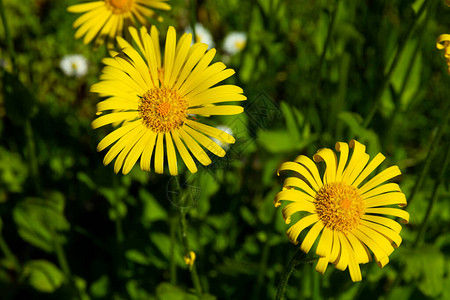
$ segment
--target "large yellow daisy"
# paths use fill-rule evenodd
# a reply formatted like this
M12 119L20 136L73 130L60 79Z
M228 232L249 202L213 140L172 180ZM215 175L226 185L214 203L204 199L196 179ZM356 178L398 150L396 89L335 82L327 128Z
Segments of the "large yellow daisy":
M401 173L397 166L392 166L378 174L363 184L369 175L381 164L385 158L380 152L369 162L369 156L365 151L365 146L353 139L349 144L341 142L336 143L336 150L341 153L338 160L336 153L330 149L320 149L313 157L315 162L325 161L326 169L322 179L315 163L310 159L303 155L298 156L294 162L286 162L281 165L278 171L294 171L296 176L289 177L285 180L282 191L276 194L274 203L277 208L283 200L292 202L284 207L282 213L286 223L290 223L292 214L299 212L307 212L305 216L288 229L287 234L291 242L297 244L300 233L305 229L312 226L304 238L300 247L303 252L308 253L317 239L321 235L316 248L316 254L320 257L315 269L323 275L329 262L333 263L338 270L345 270L348 266L352 281L358 281L362 279L359 265L371 261L371 255L368 249L372 251L379 266L383 267L389 262L389 256L402 242L400 235L401 225L392 219L382 215L399 217L405 222L409 222L409 214L403 210L386 206L395 205L406 206L406 198L397 184L385 182ZM354 150L349 160L349 145Z
M129 28L132 37L137 46L137 50L122 38L118 36L117 41L122 50L120 55L102 60L106 66L102 72L101 81L91 86L91 91L109 98L96 105L100 116L91 123L94 129L105 125L121 123L119 127L102 139L97 148L99 152L113 144L103 160L106 166L116 157L114 168L116 174L122 168L123 174L127 174L140 157L140 165L143 170L150 171L151 160L154 156L154 169L156 173L163 173L165 154L171 176L177 174L177 151L192 174L198 170L191 154L205 166L212 162L203 147L218 156L223 157L225 152L211 137L225 143L234 143L235 139L227 133L194 120L190 115L231 115L243 112L243 107L235 105L214 105L220 102L239 101L247 100L240 87L233 85L213 86L234 74L233 69L228 69L220 61L209 66L216 52L215 48L205 52L208 48L207 44L197 43L191 46L192 34L184 34L177 43L175 29L170 27L167 34L163 59L160 52L158 30L153 25L150 35L143 26L139 32L133 27Z
M149 26L148 17L154 17L156 14L153 9L170 10L171 6L166 3L169 0L103 0L75 5L68 7L68 11L74 13L85 13L73 23L73 27L78 29L75 34L75 39L84 36L83 42L87 44L96 38L96 45L103 43L106 38L111 43L116 36L122 36L124 28L131 26L136 26L137 22L144 26Z

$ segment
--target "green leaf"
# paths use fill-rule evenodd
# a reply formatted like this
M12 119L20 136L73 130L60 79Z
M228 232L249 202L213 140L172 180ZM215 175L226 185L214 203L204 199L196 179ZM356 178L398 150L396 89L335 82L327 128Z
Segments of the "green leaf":
M25 264L24 269L24 273L28 278L30 285L40 292L51 293L61 286L64 280L64 276L61 270L58 269L55 265L48 261L44 260L31 260Z
M93 283L90 287L90 294L95 298L102 298L107 296L109 287L109 278L105 275L103 275Z
M169 283L161 283L157 288L156 290L157 298L163 300L186 300L186 292L184 291L180 288Z
M140 251L133 249L130 250L126 251L125 255L127 259L133 262L138 263L144 265L150 265L150 263L148 257Z
M159 220L163 220L167 219L167 213L163 207L157 201L152 194L151 194L142 187L139 191L139 197L143 204L143 210L141 218L141 221L144 227L148 228L152 223Z
M33 94L23 85L16 75L11 74L4 71L2 80L3 82L3 86L4 104L7 116L17 125L22 125L24 121L32 117L36 110L36 105L37 101Z
M64 200L60 194L54 195L46 200L37 198L29 198L17 204L13 211L13 218L17 225L19 235L27 242L47 252L52 252L54 249L55 237L59 243L64 242L64 236L60 234L61 231L65 231L69 229L70 225L63 214L64 206Z
M419 290L425 295L429 297L437 297L444 291L445 256L434 246L426 244L418 248L410 249L404 249L404 254L398 257L403 260L406 266L404 273L405 280L416 280Z

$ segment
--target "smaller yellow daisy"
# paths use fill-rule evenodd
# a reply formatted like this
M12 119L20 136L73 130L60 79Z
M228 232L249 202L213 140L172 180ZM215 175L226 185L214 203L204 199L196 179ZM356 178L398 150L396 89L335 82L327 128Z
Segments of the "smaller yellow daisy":
M375 259L380 267L384 267L389 261L389 255L403 242L399 234L402 228L396 221L383 215L392 216L402 218L405 222L409 222L409 214L403 210L385 206L392 205L406 206L406 199L399 186L394 183L383 183L390 179L401 174L398 166L391 166L363 184L367 177L386 159L380 152L369 162L369 156L365 151L365 146L353 139L349 144L340 142L336 143L336 149L340 154L339 159L334 151L330 149L321 149L314 155L313 160L303 155L298 156L294 162L286 162L281 165L278 171L295 171L295 176L289 177L285 180L282 191L275 196L274 203L276 207L280 206L282 201L290 202L282 211L286 224L290 224L292 215L299 212L307 212L305 216L288 229L287 234L292 243L297 244L300 233L307 228L312 226L304 238L300 247L303 252L308 253L321 233L315 252L320 257L315 269L323 275L329 262L333 263L337 269L344 270L348 267L352 281L360 281L362 278L359 266L372 260L369 249L373 252ZM321 179L316 162L325 161L326 169ZM354 151L348 161L349 147Z
M450 75L450 34L443 34L439 36L437 40L436 47L440 50L444 49L444 56L446 59L448 67L448 71Z
M95 45L102 44L106 39L108 42L108 46L110 49L116 36L123 36L124 30L131 26L136 27L138 22L142 25L148 27L150 24L147 18L156 16L154 9L165 10L169 10L172 8L166 2L169 0L103 0L79 4L68 7L68 11L74 13L84 13L73 23L73 27L78 29L75 34L75 39L84 36L83 42L87 44L95 38Z

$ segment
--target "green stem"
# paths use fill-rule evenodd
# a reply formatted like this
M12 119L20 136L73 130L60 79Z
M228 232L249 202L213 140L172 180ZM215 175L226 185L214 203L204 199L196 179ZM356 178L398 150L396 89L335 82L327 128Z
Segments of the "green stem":
M116 239L119 244L122 244L124 240L124 236L123 231L122 221L121 217L117 217L115 221L116 233Z
M11 60L13 71L13 73L17 75L18 70L16 64L16 57L13 42L9 31L9 27L7 23L4 6L3 4L3 0L0 0L0 14L2 21L4 29L6 44L7 42L7 47Z
M19 267L19 264L17 259L10 249L3 237L1 233L0 234L0 248L4 254L6 258L14 263L15 267Z
M439 193L438 193L440 185L444 182L444 177L450 158L450 148L448 143L446 148L447 150L441 170L438 178L435 183L432 194L431 199L428 203L427 212L426 210L425 216L421 224L413 247L415 248L422 243L424 238L424 234L426 231L429 219L434 205L438 197Z
M32 127L31 122L28 118L25 122L25 134L27 142L27 153L28 159L30 163L29 166L29 170L31 177L32 183L35 193L39 195L41 191L40 188L38 165L36 154L36 148L34 140L33 128Z
M261 288L263 285L265 276L267 275L266 272L267 266L270 250L270 246L268 241L265 241L261 256L261 260L258 269L258 274L252 297L251 299L260 299L259 295L260 295Z
M390 67L388 72L385 76L380 88L376 89L378 90L374 100L373 105L369 113L365 119L364 126L366 128L368 127L379 108L384 91L388 85L391 79L393 73L399 61L399 59L403 51L406 46L409 39L418 21L426 10L432 1L430 0L425 0L425 1L420 8L415 18L408 28L407 32L404 36L404 39L400 43L400 45L396 53L393 61Z
M418 178L408 199L408 203L411 204L418 190L421 186L424 179L427 175L435 152L438 147L437 146L440 141L443 134L446 126L450 117L450 103L447 101L447 105L444 111L443 118L441 122L439 123L437 131L432 140L426 156L426 160L424 165Z
M331 106L329 118L329 132L335 132L335 136L340 140L340 132L342 128L341 124L338 120L339 115L345 105L345 97L347 93L348 78L351 60L350 54L346 52L342 56L341 65L340 76L338 92L336 96L332 101Z
M179 182L179 178L177 177L173 179L175 179L179 193L180 197L180 201L175 205L178 211L180 228L181 228L181 234L182 242L184 249L184 253L185 257L190 257L191 250L189 245L188 232L188 227L186 218L187 208L184 207L185 201L190 192L189 188L183 189L182 188ZM194 263L188 267L190 272L192 282L196 291L197 296L200 297L202 296L202 290L198 274L196 270L196 264Z
M391 117L390 118L390 124L388 127L389 129L387 133L387 137L384 139L388 145L392 144L392 140L395 138L394 134L398 131L394 130L397 117L400 110L401 99L405 91L414 66L415 61L420 49L426 28L431 16L430 10L428 10L423 26L418 38L416 46L409 62L401 88L399 93L395 94L394 101L395 108L394 109Z
M336 0L335 4L335 8L334 8L331 20L328 27L327 35L322 53L319 62L318 72L317 77L319 82L320 82L321 76L322 67L325 59L326 53L330 43L336 18L339 5L339 0Z
M312 281L312 299L315 300L319 300L320 298L320 288L319 273L315 271L315 269L313 265L311 265L311 269L312 275L311 273L312 278L311 283Z
M66 257L63 247L58 239L57 235L55 234L53 235L54 241L54 247L58 262L61 268L68 279L72 278L71 277L71 272Z
M176 285L177 281L177 271L175 257L176 232L176 213L171 208L171 213L169 223L170 221L169 227L170 225L170 270L169 268L170 276L170 282L172 285Z
M291 259L288 264L284 270L277 289L276 300L280 300L283 299L288 281L290 277L296 266L303 262L306 255L305 253L298 248L297 251Z
M197 0L190 0L191 4L191 9L190 14L191 12L190 19L191 27L193 38L194 43L198 42L197 41L196 29L197 17Z

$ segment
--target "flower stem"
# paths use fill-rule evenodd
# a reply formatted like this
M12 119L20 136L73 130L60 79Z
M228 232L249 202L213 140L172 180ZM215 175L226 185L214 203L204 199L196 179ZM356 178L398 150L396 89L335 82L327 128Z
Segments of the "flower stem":
M10 249L3 237L1 233L0 234L0 248L3 253L8 260L13 262L16 268L20 267L17 259Z
M332 14L331 20L328 27L327 36L325 41L324 48L323 48L319 62L319 66L317 72L317 77L320 84L321 73L327 50L329 46L336 18L339 5L339 0L336 0L335 5L335 7Z
M66 257L64 250L56 234L53 234L54 243L54 247L58 262L61 268L68 279L72 278L71 277L71 273Z
M169 271L170 277L170 282L172 285L176 285L177 281L177 271L175 257L176 232L176 212L171 208L170 216L169 223L170 221L169 227L170 225L170 267Z
M415 18L409 27L405 35L403 40L401 41L389 70L385 76L380 88L378 90L374 100L373 105L369 113L365 119L364 126L366 128L369 126L378 109L380 105L383 93L390 81L393 73L396 67L402 53L407 44L407 43L418 21L426 10L432 1L430 0L425 0L425 1L420 8Z
M424 179L427 175L435 152L438 147L437 146L442 137L445 128L449 120L450 116L450 103L447 101L447 105L444 111L443 118L441 122L439 123L438 128L436 133L432 139L430 146L428 150L425 163L418 178L408 199L408 204L411 204L418 190L421 186Z
M36 153L36 146L35 146L33 130L30 119L26 119L25 122L25 134L27 142L27 155L30 162L29 167L32 183L35 193L39 195L41 192L39 180L39 174L37 158Z
M298 248L296 252L289 262L285 269L284 270L277 289L276 300L280 300L283 299L285 292L286 287L289 279L296 266L303 262L304 258L305 258L306 254Z
M192 33L194 43L198 42L197 41L196 29L197 17L197 0L190 0L191 7L190 14L191 12L190 18L190 22Z
M5 39L7 44L7 48L10 56L14 74L17 74L18 70L16 64L16 57L13 42L10 34L9 29L6 18L5 11L3 3L3 0L0 0L0 14L2 21L4 29Z
M431 213L433 207L438 197L439 193L438 193L440 185L444 182L444 176L450 160L450 148L448 143L446 146L442 148L447 149L442 167L439 176L435 182L432 194L431 199L428 203L427 211L426 212L421 224L413 246L414 248L418 246L422 243L424 238L424 234L426 231L428 223Z
M179 182L179 178L177 177L173 179L175 179L176 183L179 193L180 198L179 202L175 205L178 211L180 228L181 228L181 235L184 252L185 257L190 257L191 250L189 245L188 232L188 227L186 217L187 209L186 204L186 200L190 192L189 187L183 189ZM196 270L196 265L194 261L189 267L192 282L194 286L197 295L200 299L202 295L202 289L197 271Z

